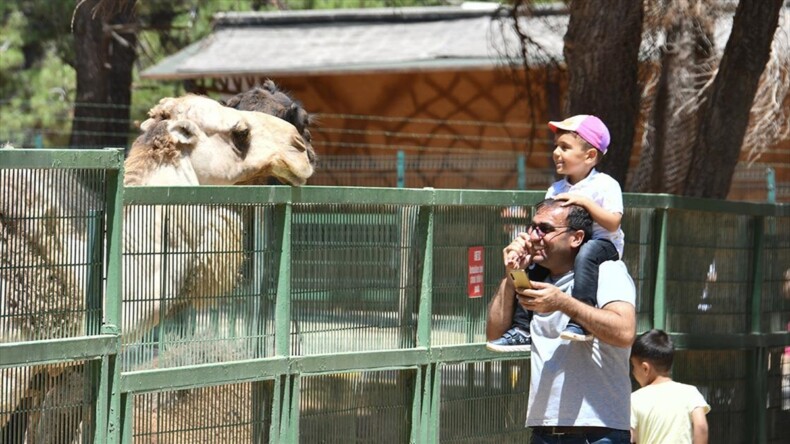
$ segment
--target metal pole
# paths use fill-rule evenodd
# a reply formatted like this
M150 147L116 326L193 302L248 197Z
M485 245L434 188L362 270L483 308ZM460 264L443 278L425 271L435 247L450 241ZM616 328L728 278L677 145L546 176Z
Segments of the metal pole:
M653 328L665 330L666 318L666 284L667 238L668 210L659 208L656 212L657 230L659 234L657 246L657 262L655 280L653 308Z
M397 155L397 188L405 188L405 154L403 150L398 150Z
M776 185L775 172L772 167L766 167L766 178L767 198L767 202L772 203L776 203Z

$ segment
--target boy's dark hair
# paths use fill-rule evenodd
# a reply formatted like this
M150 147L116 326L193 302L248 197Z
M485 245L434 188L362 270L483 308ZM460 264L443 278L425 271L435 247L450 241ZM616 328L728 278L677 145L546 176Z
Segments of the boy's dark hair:
M588 211L582 207L577 205L571 205L566 208L568 208L567 225L570 230L582 230L584 233L584 238L583 242L585 242L592 238L593 224L592 218ZM553 209L560 207L564 202L564 201L548 198L535 205L535 213L539 212L543 208Z
M664 372L669 372L673 364L674 348L672 341L665 331L653 329L638 336L632 347L631 356L649 362L658 370Z

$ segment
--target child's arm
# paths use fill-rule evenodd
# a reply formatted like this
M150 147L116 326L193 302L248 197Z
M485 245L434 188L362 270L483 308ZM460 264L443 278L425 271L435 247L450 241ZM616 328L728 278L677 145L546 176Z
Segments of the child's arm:
M691 414L693 440L693 444L708 444L708 426L705 409L702 407L698 407L693 410Z
M614 213L606 210L590 199L584 196L567 193L562 193L554 196L554 199L566 201L563 206L574 204L584 207L590 214L593 220L605 229L611 232L615 231L620 227L622 218L622 213Z
M638 435L636 429L634 429L633 426L630 430L631 434L630 443L634 444L638 443Z

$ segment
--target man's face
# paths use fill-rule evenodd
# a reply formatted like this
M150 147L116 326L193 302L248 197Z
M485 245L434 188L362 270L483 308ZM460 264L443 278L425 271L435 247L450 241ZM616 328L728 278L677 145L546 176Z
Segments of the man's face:
M533 262L545 267L554 273L564 272L572 268L575 255L573 248L581 243L577 241L578 235L567 226L568 207L557 207L551 208L544 207L533 217L533 222L528 230L533 246Z

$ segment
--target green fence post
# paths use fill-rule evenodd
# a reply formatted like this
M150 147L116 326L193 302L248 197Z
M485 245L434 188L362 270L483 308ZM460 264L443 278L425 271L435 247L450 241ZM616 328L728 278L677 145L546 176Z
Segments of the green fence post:
M417 346L429 348L431 344L431 339L430 335L431 325L433 278L434 211L434 206L421 206L418 218L418 235L420 239L424 239L424 256L420 296L418 311L417 338Z
M107 259L107 272L105 306L105 321L101 333L117 335L116 353L121 349L122 303L122 246L123 214L123 150L116 150L119 166L119 170L107 170L106 175L107 187L106 191L107 239L106 255ZM121 438L120 433L122 424L121 409L121 394L116 388L120 386L120 377L121 369L117 362L117 355L103 357L102 372L107 374L99 388L99 392L102 396L97 399L97 430L95 443L119 443ZM106 439L100 436L101 432L106 432ZM107 408L105 413L103 407L106 402Z
M753 368L751 396L752 425L753 429L750 434L759 443L765 443L767 438L766 429L767 382L766 351L765 346L757 345L750 354L753 360L751 363ZM753 229L752 264L752 285L750 313L750 331L752 335L760 335L762 328L761 324L762 306L762 291L764 275L763 267L764 255L764 234L765 220L763 216L756 216L752 218Z
M518 190L526 190L526 170L525 157L522 153L517 156L517 186Z
M669 212L667 209L658 209L656 212L656 231L659 233L657 241L657 255L654 291L653 312L653 328L665 330L666 326L666 270L668 242L667 235L668 216Z
M420 295L419 297L416 346L430 348L431 342L430 332L431 328L433 277L433 267L434 211L435 193L431 188L423 191L432 193L431 205L419 206L416 237L418 245L422 245L424 258L422 266ZM430 404L433 394L434 365L423 365L417 368L417 381L414 385L412 408L412 419L411 442L424 443L430 428L431 420Z
M275 356L288 356L290 352L290 328L291 306L291 278L292 244L291 234L292 226L292 203L275 205L274 226L280 240L280 255L278 271L278 278L275 308Z

